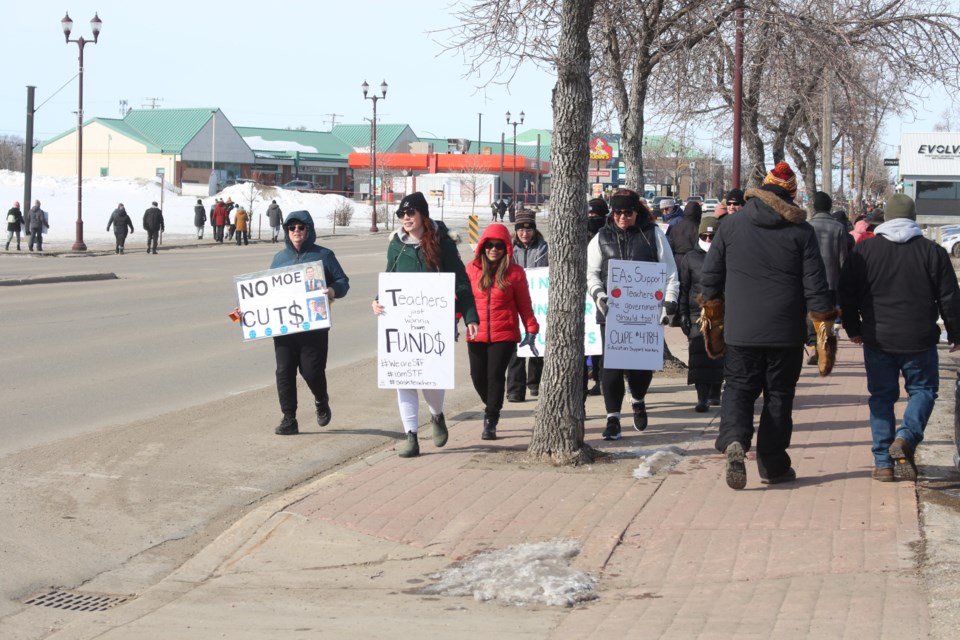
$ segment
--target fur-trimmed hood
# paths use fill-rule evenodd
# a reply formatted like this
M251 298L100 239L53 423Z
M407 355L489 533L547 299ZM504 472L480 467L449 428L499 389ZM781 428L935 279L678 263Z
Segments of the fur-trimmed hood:
M745 194L746 206L738 215L746 214L757 226L772 228L781 227L784 223L797 224L805 222L807 215L805 210L786 201L770 188L748 189Z

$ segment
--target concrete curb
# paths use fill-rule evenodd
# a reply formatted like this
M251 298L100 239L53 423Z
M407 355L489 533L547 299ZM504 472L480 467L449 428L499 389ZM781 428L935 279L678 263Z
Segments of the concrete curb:
M109 272L105 273L77 274L71 275L17 278L13 279L0 280L0 286L15 286L41 284L93 281L118 279L115 273Z

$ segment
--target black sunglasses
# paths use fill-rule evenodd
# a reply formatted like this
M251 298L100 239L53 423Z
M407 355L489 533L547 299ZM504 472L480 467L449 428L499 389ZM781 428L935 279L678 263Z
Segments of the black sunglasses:
M711 240L713 239L715 234L711 233L705 233L699 235L699 238L703 240Z
M297 224L290 224L292 225L287 225L287 230L290 231L304 231L307 229L307 225Z
M637 212L632 210L612 210L612 216L617 217L630 217L636 215Z
M505 251L506 247L505 243L498 241L489 241L484 244L484 249L487 250L493 249L501 251Z
M417 210L412 208L405 208L396 212L396 217L401 218L408 216L413 217L417 212Z

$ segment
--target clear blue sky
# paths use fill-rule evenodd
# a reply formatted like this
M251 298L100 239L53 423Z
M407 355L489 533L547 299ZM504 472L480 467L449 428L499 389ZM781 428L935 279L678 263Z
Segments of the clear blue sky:
M53 2L42 0L35 2L9 2L3 12L6 31L0 42L4 71L0 94L0 135L25 135L26 85L35 85L38 105L65 86L36 112L35 135L42 140L64 132L76 125L78 46L65 43L59 22L67 10L74 21L74 37L91 38L89 21L97 11L104 24L99 42L85 46L84 117L119 117L119 102L126 99L130 107L141 108L153 97L164 108L219 107L235 126L292 127L327 130L334 113L338 123L360 123L371 115L371 101L363 99L360 86L365 79L375 91L383 79L389 83L387 99L377 104L380 123L409 123L418 135L476 138L480 112L484 140L496 140L507 128L504 113L525 111L526 121L518 130L553 127L550 100L555 78L531 67L522 70L509 89L498 85L478 90L479 78L464 78L467 68L456 54L442 53L443 34L428 33L452 26L451 0L394 1L390 0L317 0L292 8L248 1L140 3L114 0ZM901 132L931 130L947 102L942 92L935 92L916 117L888 123L882 155L892 157ZM704 134L701 143L708 151L710 134Z

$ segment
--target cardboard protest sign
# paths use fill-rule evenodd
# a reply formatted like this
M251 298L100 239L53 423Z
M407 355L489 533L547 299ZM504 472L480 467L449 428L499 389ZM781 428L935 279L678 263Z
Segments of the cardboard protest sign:
M663 263L617 260L609 260L607 278L608 303L607 321L605 326L604 367L611 369L640 370L663 370L663 328L659 322L665 293L666 273Z
M544 356L547 337L547 318L549 291L549 269L545 267L525 269L534 313L540 327L540 331L537 337L537 345L540 356ZM599 326L596 322L595 304L590 296L586 294L584 310L585 331L584 338L584 355L598 355L602 353L602 345ZM517 357L533 357L530 347L525 346L518 349ZM521 320L520 326L521 337L525 335L526 330Z
M331 327L330 304L327 297L322 264L318 262L279 268L235 276L241 325L244 340L248 341Z
M451 273L380 273L378 300L385 308L384 313L378 316L378 388L412 388L451 389L455 388L454 371L454 347L456 326L455 305L455 275Z

